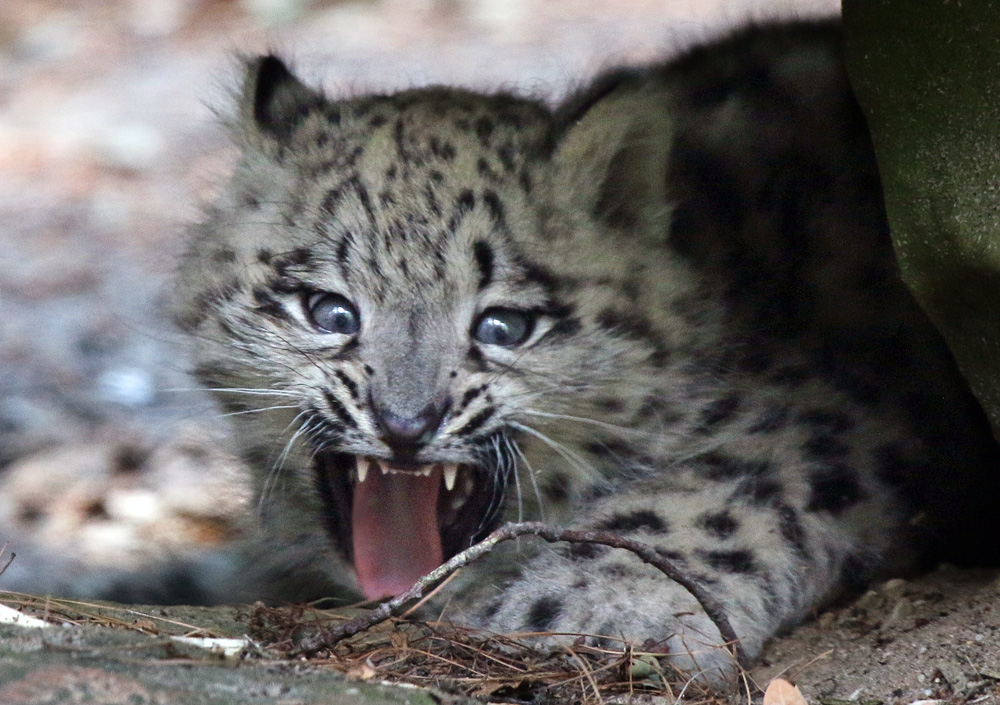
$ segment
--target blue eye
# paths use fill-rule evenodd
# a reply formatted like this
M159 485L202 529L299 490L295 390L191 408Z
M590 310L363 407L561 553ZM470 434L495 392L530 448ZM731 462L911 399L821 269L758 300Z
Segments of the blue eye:
M512 347L522 344L530 335L534 327L535 321L533 314L515 309L489 308L480 316L473 329L473 337L480 343L505 347Z
M306 312L313 325L322 332L346 335L356 335L360 328L360 316L354 305L344 297L338 294L328 293L316 293L308 296L305 303Z

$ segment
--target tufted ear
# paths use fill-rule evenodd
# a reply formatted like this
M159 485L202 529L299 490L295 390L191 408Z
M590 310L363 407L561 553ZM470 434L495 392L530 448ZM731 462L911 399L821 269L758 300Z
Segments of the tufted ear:
M240 94L240 121L243 129L270 137L280 142L286 142L295 130L312 110L324 105L326 99L321 92L306 86L289 70L283 61L271 54L248 60L245 64L244 77Z
M667 197L668 161L673 134L668 93L661 87L642 81L633 81L605 93L592 102L584 102L583 107L569 107L577 114L570 118L557 143L554 158L556 164L559 193L572 194L570 207L584 210L597 220L616 229L629 230L662 231L669 212Z

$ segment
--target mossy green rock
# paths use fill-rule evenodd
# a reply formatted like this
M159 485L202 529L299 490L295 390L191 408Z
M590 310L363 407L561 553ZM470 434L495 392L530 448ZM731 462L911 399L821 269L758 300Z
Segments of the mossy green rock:
M1000 427L1000 147L1000 4L978 0L843 0L850 77L869 122L884 184L887 210L904 278L950 345L961 368L987 412L996 435Z

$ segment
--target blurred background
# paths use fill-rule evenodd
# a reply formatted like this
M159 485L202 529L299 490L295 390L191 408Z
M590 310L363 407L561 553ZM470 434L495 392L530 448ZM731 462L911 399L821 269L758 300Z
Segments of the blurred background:
M233 53L277 51L290 59L303 77L326 86L332 95L441 83L513 90L553 100L609 65L654 61L747 20L838 13L838 0L155 0L0 0L0 549L0 568L15 551L18 556L0 577L0 590L85 594L107 571L139 569L149 561L222 546L237 536L247 493L239 463L226 452L224 420L187 376L183 341L165 319L171 274L185 229L226 175L235 155L213 122L212 106L224 106L234 71Z

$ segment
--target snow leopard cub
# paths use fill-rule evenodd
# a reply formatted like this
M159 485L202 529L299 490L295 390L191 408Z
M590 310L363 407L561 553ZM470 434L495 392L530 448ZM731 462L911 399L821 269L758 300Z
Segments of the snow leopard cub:
M244 579L272 598L307 598L344 588L374 599L396 593L507 519L538 518L561 526L609 530L651 544L722 602L746 652L755 656L767 638L835 594L949 552L953 560L973 556L977 532L994 531L997 455L984 418L959 377L949 354L901 284L889 240L876 167L862 115L847 85L837 25L821 21L752 28L692 50L664 65L608 73L553 110L534 99L437 87L335 100L302 83L273 55L248 61L232 133L243 155L227 188L195 231L180 271L180 323L193 334L197 374L233 415L238 441L253 473L269 553ZM541 545L524 540L467 569L448 599L452 618L500 631L552 631L612 644L623 638L674 655L677 664L718 680L733 670L717 629L688 592L626 552L588 545Z

